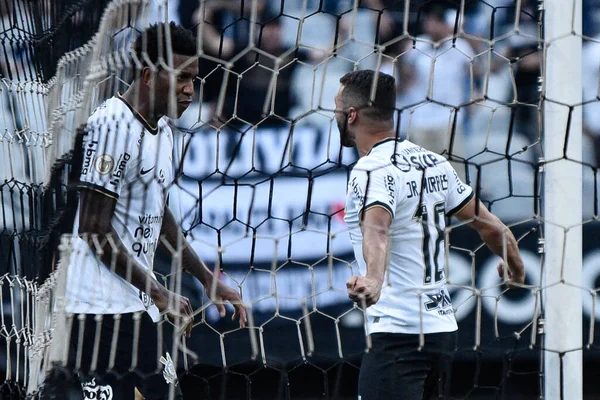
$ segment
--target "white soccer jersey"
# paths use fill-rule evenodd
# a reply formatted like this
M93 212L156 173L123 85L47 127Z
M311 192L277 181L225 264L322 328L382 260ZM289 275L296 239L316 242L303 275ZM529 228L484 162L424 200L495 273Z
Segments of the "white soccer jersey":
M410 142L390 138L376 144L369 153L357 162L350 176L346 201L345 220L348 225L356 259L362 276L367 272L362 250L363 239L359 224L362 211L379 205L391 213L392 221L389 232L389 261L379 302L367 309L368 327L370 333L380 332L416 334L455 331L457 327L450 298L445 286L444 266L445 260L444 234L445 218L460 210L473 196L472 189L460 181L455 171L445 158Z
M159 120L157 127L152 127L119 95L109 99L96 109L87 122L87 134L84 140L83 160L80 185L116 199L116 207L110 223L133 259L144 268L151 271L160 234L167 192L173 178L172 158L173 140L171 129L163 119ZM68 271L66 311L76 313L111 314L132 312L146 310L154 320L158 321L158 310L150 298L98 260L85 241L75 236L73 240L73 250ZM80 211L79 206L75 217L74 234L78 233Z

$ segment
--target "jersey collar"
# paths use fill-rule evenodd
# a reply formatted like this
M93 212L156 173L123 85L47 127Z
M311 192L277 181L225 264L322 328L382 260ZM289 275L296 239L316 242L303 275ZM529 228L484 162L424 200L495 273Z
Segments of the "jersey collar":
M147 130L152 134L155 135L158 133L158 126L154 127L152 127L144 117L130 104L123 98L121 93L117 91L117 95L116 97L124 103L130 110L136 118L144 127Z
M390 137L382 140L374 144L371 149L367 154L368 155L372 152L374 148L381 145L389 142L394 141L402 142L404 140L399 138L394 137Z

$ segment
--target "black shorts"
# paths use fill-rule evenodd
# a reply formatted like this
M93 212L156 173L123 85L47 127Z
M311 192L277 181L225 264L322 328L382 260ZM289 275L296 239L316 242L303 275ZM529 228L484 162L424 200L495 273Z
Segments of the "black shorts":
M360 400L390 400L394 399L413 400L429 399L437 391L441 398L448 398L452 357L457 345L457 332L444 332L424 335L425 341L424 347L419 350L419 335L390 333L376 333L371 335L372 346L369 352L364 355L360 370L358 391Z
M170 386L163 374L164 366L159 359L171 350L171 346L165 346L159 333L160 329L145 312L120 314L116 347L113 347L113 334L116 322L113 315L103 315L99 328L99 341L96 367L92 372L91 368L98 326L94 314L83 314L86 320L79 322L78 315L74 315L71 333L68 363L66 367L55 367L45 379L43 399L90 399L113 400L133 400L135 387L147 400L168 399ZM175 386L175 399L182 399L180 388ZM83 327L82 343L79 343L80 327ZM110 367L111 357L114 358L113 368ZM70 393L68 398L66 392Z

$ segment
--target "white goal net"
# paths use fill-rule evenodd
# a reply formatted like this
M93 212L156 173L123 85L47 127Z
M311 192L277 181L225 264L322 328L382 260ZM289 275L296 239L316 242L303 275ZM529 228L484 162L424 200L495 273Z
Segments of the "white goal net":
M600 158L599 87L600 43L592 0L551 12L548 2L531 0L417 1L250 0L164 1L139 0L40 2L0 1L0 378L0 398L41 397L44 382L55 378L67 383L44 394L51 398L118 398L117 391L148 396L167 387L166 398L356 398L360 362L370 346L363 309L349 300L345 282L359 271L344 216L349 175L360 155L354 148L342 147L334 110L341 77L350 71L370 69L394 76L396 84L395 129L398 139L406 139L447 158L460 177L517 238L527 273L523 287L508 288L496 272L499 257L489 250L475 231L452 217L432 241L446 249L443 266L450 303L432 297L430 309L454 315L458 324L458 347L452 355L451 396L461 398L554 398L556 387L543 382L549 376L563 393L598 395L598 389L584 378L600 361L595 345L596 289L600 271L597 162ZM143 280L146 292L123 282L135 280L134 264L152 269L159 284L178 295L166 307L173 311L189 298L194 320L189 337L182 322L152 308L150 280ZM247 327L230 318L235 307L224 301L227 317L220 316L214 300L218 281L238 292L248 313ZM180 63L187 42L167 24L156 32L157 48L144 32L152 23L171 21L190 31L193 51ZM73 237L73 226L111 227L108 211L118 215L109 236ZM197 254L216 279L204 288L189 255ZM183 234L167 237L162 210L166 204ZM96 194L92 208L77 210L83 191ZM582 44L583 54L565 67L561 61ZM100 201L102 197L115 199L114 210ZM174 118L152 119L160 110ZM567 66L581 64L577 77ZM134 349L121 359L123 348Z

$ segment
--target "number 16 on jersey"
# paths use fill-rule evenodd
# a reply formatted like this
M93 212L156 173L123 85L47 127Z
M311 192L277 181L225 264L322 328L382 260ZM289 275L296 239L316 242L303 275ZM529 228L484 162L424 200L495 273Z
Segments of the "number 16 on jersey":
M445 215L445 202L441 201L433 204L432 210L433 212L433 221L431 220L427 205L424 202L418 205L413 215L413 219L421 224L422 232L422 251L424 267L424 284L429 285L437 283L444 279L444 270L443 265L440 267L438 260L440 253L440 249L443 244L444 235L444 231L441 224ZM434 278L432 282L432 275ZM433 222L433 225L429 223Z

